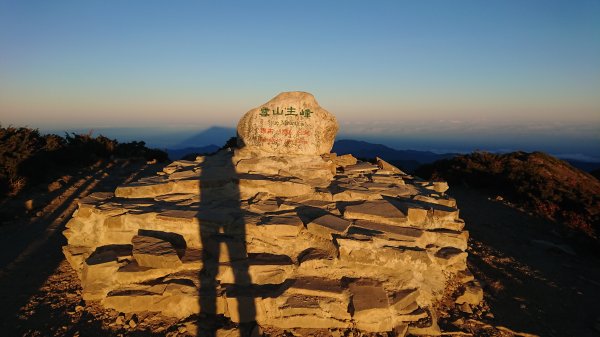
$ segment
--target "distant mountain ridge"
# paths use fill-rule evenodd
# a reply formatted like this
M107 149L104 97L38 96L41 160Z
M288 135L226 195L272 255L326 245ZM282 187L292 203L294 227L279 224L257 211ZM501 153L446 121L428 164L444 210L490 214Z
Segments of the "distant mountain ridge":
M177 160L181 159L187 155L193 154L202 155L210 154L218 151L221 147L212 144L207 146L197 147L190 147L171 149L165 149L168 155L170 160Z
M195 154L201 155L213 153L219 150L231 137L235 137L236 131L234 128L214 126L201 131L185 139L174 145L168 147L166 150L171 160L178 160L186 156L186 155Z
M236 136L236 129L234 128L217 126L214 126L209 128L195 134L189 137L170 147L174 149L193 148L199 148L211 146L216 146L213 144L221 145L225 144L230 138Z
M371 159L377 156L382 158L410 172L416 170L420 165L432 163L439 160L452 158L464 154L458 153L437 153L429 151L409 150L398 150L384 145L348 139L335 141L332 151L340 155L348 153L360 158ZM576 168L588 172L600 170L600 162L592 162L573 159L563 159Z
M335 141L332 151L340 155L345 154L351 154L356 157L366 159L373 159L376 157L380 157L386 160L408 172L412 172L422 165L432 163L438 160L452 158L462 154L458 153L436 153L431 151L409 150L411 149L400 150L381 144L349 139L343 139ZM166 150L171 160L177 160L190 153L205 154L214 152L226 143L231 137L235 137L236 133L235 128L214 126L199 132L176 144L168 147ZM588 172L600 169L600 163L584 161L573 159L563 159L575 167Z
M376 157L380 157L387 161L392 163L407 171L413 171L421 165L431 163L442 159L451 158L459 154L453 153L438 154L430 151L406 150L397 150L381 144L375 144L363 141L344 139L335 142L332 151L340 155L345 154L351 154L358 158L371 159Z

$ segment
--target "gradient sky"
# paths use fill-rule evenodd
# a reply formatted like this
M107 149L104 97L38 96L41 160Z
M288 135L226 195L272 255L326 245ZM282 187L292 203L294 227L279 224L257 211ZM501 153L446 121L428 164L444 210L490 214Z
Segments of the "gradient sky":
M343 133L371 136L413 135L415 139L440 138L452 139L523 136L558 143L565 141L574 146L573 152L600 155L600 1L334 1L46 1L0 1L0 122L4 125L26 125L43 129L122 127L161 127L173 129L191 129L215 125L234 126L244 112L263 103L281 91L300 90L313 93L322 106L337 116ZM582 143L596 152L575 146Z

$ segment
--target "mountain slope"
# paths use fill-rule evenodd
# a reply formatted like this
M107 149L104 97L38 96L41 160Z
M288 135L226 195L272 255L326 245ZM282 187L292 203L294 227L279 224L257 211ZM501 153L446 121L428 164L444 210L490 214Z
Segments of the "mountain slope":
M566 162L540 152L527 153L523 152L516 152L504 154L494 154L483 152L476 152L471 154L458 156L454 158L438 161L417 170L416 174L424 178L448 180L451 184L464 184L470 187L484 190L493 195L498 195L543 217L563 223L570 229L598 242L600 231L600 182L591 175L575 168Z

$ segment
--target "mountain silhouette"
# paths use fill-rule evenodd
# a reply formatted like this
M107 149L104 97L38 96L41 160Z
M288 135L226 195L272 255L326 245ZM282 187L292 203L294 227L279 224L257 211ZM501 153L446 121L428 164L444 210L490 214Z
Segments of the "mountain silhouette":
M193 154L200 155L205 155L213 153L219 150L220 146L212 144L207 146L195 147L187 147L179 149L167 149L166 151L168 155L170 160L177 160L181 159L187 155Z
M170 148L175 149L192 148L201 147L205 147L211 144L215 144L220 147L224 145L227 141L229 139L236 136L236 129L229 127L213 126L198 133L170 147Z
M335 142L332 151L339 155L346 154L351 154L357 158L372 159L376 157L380 157L393 164L400 167L405 170L411 172L421 165L431 163L441 159L452 158L458 154L452 153L439 154L428 151L406 150L397 150L381 144L375 144L363 141L351 140L347 139L345 140L339 140Z
M458 154L452 153L439 154L429 151L407 150L397 150L381 144L375 144L363 141L351 140L339 140L334 143L333 152L340 154L350 153L357 157L366 158L373 158L376 156L385 158L387 160L395 160L416 161L420 163L430 163L440 159L453 157Z

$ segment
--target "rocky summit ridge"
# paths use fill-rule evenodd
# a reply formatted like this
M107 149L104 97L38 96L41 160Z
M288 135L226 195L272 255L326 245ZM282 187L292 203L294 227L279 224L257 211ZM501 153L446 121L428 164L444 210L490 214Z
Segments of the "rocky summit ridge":
M234 323L256 322L260 327L280 329L311 328L330 329L352 329L365 332L394 332L398 335L440 335L435 306L451 282L463 283L465 291L458 296L457 303L477 304L481 299L481 288L466 267L467 234L454 200L446 195L447 183L421 181L380 159L375 163L361 162L350 155L338 156L330 152L337 129L335 117L319 106L310 93L284 93L245 114L238 127L239 148L223 150L214 155L199 157L194 161L175 161L153 176L118 187L114 192L95 193L79 201L79 207L64 232L69 243L62 250L80 278L85 299L122 312L150 311L181 318L196 314L221 316Z

